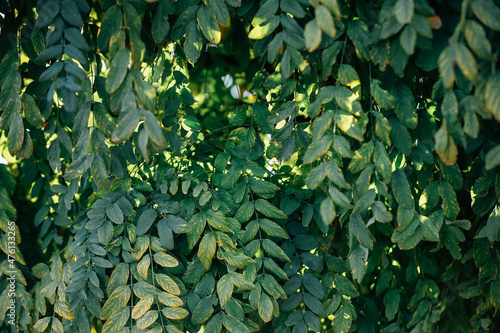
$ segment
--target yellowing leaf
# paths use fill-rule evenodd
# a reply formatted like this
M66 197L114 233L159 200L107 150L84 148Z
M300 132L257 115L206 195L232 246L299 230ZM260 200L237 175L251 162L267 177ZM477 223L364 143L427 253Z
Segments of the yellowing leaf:
M216 242L215 238L212 233L210 233L205 235L200 243L199 248L197 255L204 267L207 269L210 267L213 258L215 254L216 248Z
M138 319L142 317L149 309L153 303L154 301L154 295L150 295L142 299L133 307L131 317L134 319Z
M149 267L150 267L151 259L150 255L145 255L138 264L137 266L137 270L139 274L142 278L146 280L148 275Z
M118 309L126 306L130 298L131 292L130 287L126 285L122 285L117 287L111 294L106 301L103 306L100 314L100 317L104 320L109 319L113 312L114 312Z
M179 265L178 261L172 256L165 253L160 252L153 254L154 261L158 264L164 267L175 267Z
M144 330L151 325L157 320L159 314L157 310L153 310L149 311L145 314L136 322L137 324L137 328L140 330Z
M130 314L130 310L128 307L124 307L116 311L116 307L114 310L112 314L108 320L104 324L102 329L102 333L115 333L120 331L126 324L129 318Z
M62 317L67 319L69 320L73 319L74 315L72 313L69 309L67 304L66 303L59 300L57 300L54 306L54 311Z
M178 295L180 294L180 290L178 285L177 284L173 279L168 276L164 274L155 274L155 276L156 280L160 287L164 289L166 291L171 294Z
M163 309L162 308L162 312L165 317L169 319L177 320L185 318L189 313L188 311L182 308L175 308L167 307Z

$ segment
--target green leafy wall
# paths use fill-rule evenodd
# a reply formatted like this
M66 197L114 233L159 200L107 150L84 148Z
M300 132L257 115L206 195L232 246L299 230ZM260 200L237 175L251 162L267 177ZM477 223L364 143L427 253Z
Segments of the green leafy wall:
M499 330L500 284L500 212L497 206L500 198L500 71L498 64L500 37L500 0L255 0L118 0L91 1L87 0L0 0L0 149L8 164L0 165L0 288L0 328L6 332L170 332L478 332ZM9 323L9 264L16 262L16 327ZM9 245L10 221L16 221L15 242ZM6 257L12 247L16 257Z

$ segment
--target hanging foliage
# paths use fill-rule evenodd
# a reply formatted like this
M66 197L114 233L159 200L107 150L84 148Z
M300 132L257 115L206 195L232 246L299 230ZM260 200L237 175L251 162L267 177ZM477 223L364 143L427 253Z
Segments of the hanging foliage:
M0 326L4 332L269 332L448 332L499 331L500 268L500 69L498 65L500 38L500 1L494 0L429 1L425 0L188 0L178 1L0 0L0 149L8 164L0 166Z

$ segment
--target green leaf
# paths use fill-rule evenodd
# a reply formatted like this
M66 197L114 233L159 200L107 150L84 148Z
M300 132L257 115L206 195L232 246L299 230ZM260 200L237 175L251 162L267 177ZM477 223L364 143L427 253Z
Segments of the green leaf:
M499 239L500 225L500 214L495 209L490 215L485 226L484 226L474 238L483 238L487 237L489 241L493 243L494 242Z
M45 71L40 74L39 79L40 82L50 81L57 76L61 72L64 67L64 66L63 62L58 62L51 64Z
M276 223L270 220L266 219L262 219L260 220L259 221L259 225L260 229L266 233L268 235L272 237L278 237L286 239L288 239L288 235L284 229Z
M500 23L498 19L500 16L500 8L491 0L473 0L472 3L472 8L477 18L483 23L490 28L496 31L500 31Z
M396 118L391 118L389 121L391 128L390 132L390 136L394 145L399 151L405 155L410 155L412 151L412 140L407 128Z
M326 225L330 225L332 223L336 216L336 212L335 207L331 198L327 197L322 200L322 201L320 205L320 212L322 220Z
M60 2L53 0L49 0L44 3L43 10L44 15L39 15L36 21L35 26L37 28L44 28L48 26L53 23L54 20L60 12Z
M456 45L449 46L445 48L441 53L438 59L438 63L439 69L444 88L448 89L453 87L453 84L455 80L454 64L456 60L457 49Z
M293 0L288 0L290 1L280 1L280 6L281 10L292 15L294 17L298 18L302 18L306 15L303 9L297 1Z
M347 112L342 110L336 110L334 113L334 117L336 125L345 133L349 136L359 141L363 141L363 130L355 117Z
M224 176L222 180L222 187L227 190L234 188L241 174L241 170L238 166L234 165L233 165Z
M350 218L349 228L349 232L358 240L360 244L369 249L373 251L373 241L370 233L364 222L359 214L352 214Z
M225 215L220 210L216 211L215 211L211 209L208 212L207 217L207 221L209 225L216 229L221 231L226 232L232 233L233 231L230 226L230 224Z
M361 283L364 276L365 276L367 268L366 265L367 257L366 259L365 253L360 246L356 246L354 250L352 250L348 257L349 264L351 268L352 274L354 279Z
M16 112L14 116L10 125L8 136L8 148L10 153L13 154L17 153L21 149L23 145L24 139L24 131L25 131L22 119L19 113Z
M258 179L254 177L250 177L249 180L249 185L253 192L260 195L263 194L273 194L280 189L279 188L279 187L269 182Z
M190 23L194 23L194 26L198 27L195 21L194 21L195 15L197 11L199 6L191 6L186 8L178 18L175 23L172 29L171 34L173 41L177 41L181 39L187 31L187 27ZM199 37L201 43L201 34Z
M82 27L84 24L80 13L78 8L74 2L72 1L65 1L61 3L61 9L60 11L61 15L65 21L71 25L78 27Z
M24 112L25 117L29 124L30 124L35 127L40 127L44 124L44 120L37 105L32 96L26 93L24 93L22 97L22 108Z
M306 24L304 30L304 37L307 51L312 52L316 50L321 42L322 36L320 27L315 19L313 19Z
M209 8L203 5L199 9L197 13L197 20L200 27L201 31L205 37L210 43L215 44L220 43L221 39L221 33L215 17Z
M228 26L230 22L230 18L229 13L227 7L222 0L208 0L207 3L208 6L215 15L217 22L218 23L222 26Z
M356 173L361 171L365 169L369 165L374 149L374 144L372 140L370 142L363 144L359 150L358 149L349 164L348 169L351 173Z
M378 173L382 178L383 182L387 184L391 180L392 172L392 166L387 152L384 145L377 140L375 144L374 155L375 167Z
M210 317L213 312L214 311L213 306L216 301L213 295L205 298L200 301L195 308L192 313L191 322L195 325L199 325L203 323Z
M326 153L330 147L332 143L332 137L330 136L325 136L315 141L308 147L305 155L303 160L305 164L311 163L315 161L320 157Z
M152 26L151 28L154 41L158 44L162 44L166 37L170 29L170 26L168 20L168 16L163 6L159 6L153 20Z
M383 203L379 201L375 201L372 207L373 216L375 220L382 223L386 223L391 222L393 218L391 213L387 211L386 207Z
M333 143L333 147L334 149L340 156L348 158L352 158L354 156L354 152L351 150L350 145L347 139L339 135L334 135Z
M106 171L106 167L104 162L102 158L99 154L95 154L91 166L91 174L94 180L101 190L105 191L109 190L110 186L109 180L108 180ZM114 222L117 223L122 223L120 222Z
M459 203L458 205L457 197L455 192L449 183L445 181L440 181L438 190L440 195L443 200L443 208L444 214L447 219L451 221L455 221L460 210Z
M384 89L380 86L381 82L381 81L374 79L373 78L370 82L370 89L373 96L373 97L379 106L384 109L391 109L394 107L394 103L395 99L388 91Z
M80 32L78 29L74 28L69 28L64 30L64 36L67 41L75 46L79 49L86 52L90 51L90 47L89 47L85 38Z
M203 44L201 34L199 30L198 25L196 21L192 21L187 25L186 32L186 37L184 45L184 51L189 61L193 64L197 61L200 55Z
M227 328L225 329L232 331L240 333L249 333L251 332L246 325L231 315L225 314L222 318L224 326Z
M416 103L413 94L409 88L404 84L399 84L394 88L393 93L395 97L395 112L399 119L404 125L410 129L414 129L417 127L418 119L416 112Z
M152 112L145 110L144 110L143 114L145 114L146 118L144 125L149 138L153 142L160 147L165 147L166 145L166 140L163 134L162 128L160 126L155 116Z
M399 38L401 46L406 53L406 54L411 55L414 53L415 48L417 40L417 32L412 26L408 25L403 30Z
M255 209L262 214L269 218L282 219L286 219L287 217L281 210L273 205L267 201L263 199L257 199L255 202Z
M156 219L158 213L154 209L150 208L142 212L137 221L136 232L137 236L141 236L145 234L149 229L153 223Z
M400 24L406 24L411 22L414 12L414 1L412 0L398 0L395 5L394 10L396 18Z
M280 18L277 16L273 16L263 22L259 25L255 26L249 33L248 37L251 39L259 40L271 34L280 24Z
M118 125L113 132L110 140L114 143L119 143L125 141L133 134L139 123L140 119L139 113L134 110L131 110L122 118L119 121Z
M88 169L91 165L93 161L94 157L94 153L90 153L83 157L83 158L73 162L70 166L68 166L65 173L64 178L68 181L75 179L83 175Z
M486 86L485 94L486 106L486 110L489 112L498 120L500 119L500 107L499 109L500 103L500 72L495 73L497 74L491 76Z
M226 274L220 278L217 284L217 293L219 298L219 302L221 306L225 305L229 300L230 299L233 292L233 283L230 275Z
M342 305L339 310L335 313L333 320L333 324L336 329L336 332L343 333L347 333L349 330L352 324L352 315L350 310L347 306L343 305Z
M486 35L486 33L483 27L475 21L471 20L468 20L465 25L465 30L464 34L468 45L473 50L476 55L483 59L493 61L494 57L491 51L491 44Z
M392 175L392 179L391 183L394 194L394 197L400 206L406 209L413 209L414 205L413 197L412 196L410 186L406 177L405 172L401 169L396 169Z
M281 260L286 261L290 261L290 260L283 250L275 243L272 241L268 239L264 239L262 242L262 246L267 253L272 256Z
M213 237L213 233L210 233L205 235L200 243L199 249L197 255L204 267L208 270L210 266L216 250L216 241L214 235Z
M460 69L466 78L473 82L475 82L478 72L477 64L473 55L467 47L463 43L458 43L456 50L456 61Z
M343 43L336 41L330 46L324 49L322 53L322 79L325 80L330 76L333 65L336 61L339 52L341 51ZM354 22L358 22L360 21L356 21ZM320 37L321 39L321 34ZM314 131L313 134L314 136Z
M392 321L397 313L399 308L400 299L400 295L397 289L393 289L391 288L384 296L384 303L386 307L385 310L385 316L389 319L387 320Z
M110 94L114 93L120 86L125 78L128 71L128 67L130 62L130 50L126 48L120 50L114 57L111 63L107 78L106 79L106 92Z
M215 333L220 333L222 330L222 321L223 319L222 314L219 313L212 317L208 323L205 327L205 332L210 333L214 332Z
M312 295L308 293L304 293L304 304L313 312L319 316L323 316L324 314L324 308L321 302L317 298Z
M112 241L113 235L113 226L111 222L107 221L106 221L98 228L97 232L98 231L99 242L103 244L108 244Z
M277 10L279 5L279 1L277 0L268 0L262 4L255 15L252 21L252 24L254 27L260 25L270 18L275 14Z
M273 305L270 298L269 297L265 292L262 292L259 300L258 309L259 316L261 317L264 322L268 322L272 319L273 313Z
M318 278L313 275L309 273L305 273L303 277L303 284L306 289L315 297L319 299L323 299L325 295L325 293L322 285Z
M492 305L497 309L500 307L500 281L498 278L491 283L490 294L490 300Z
M332 38L335 37L336 33L336 29L334 23L333 18L329 10L324 6L320 4L315 9L315 18L319 28Z
M346 195L333 186L330 186L329 191L330 198L332 199L335 204L341 207L346 208L351 208L350 200L346 197Z

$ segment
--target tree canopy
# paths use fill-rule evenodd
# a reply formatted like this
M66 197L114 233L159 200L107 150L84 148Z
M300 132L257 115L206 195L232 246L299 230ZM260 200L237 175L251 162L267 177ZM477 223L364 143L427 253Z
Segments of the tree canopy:
M499 330L500 284L500 67L500 1L496 0L117 0L0 0L0 151L6 162L0 165L0 326L4 332L208 332L482 332Z

